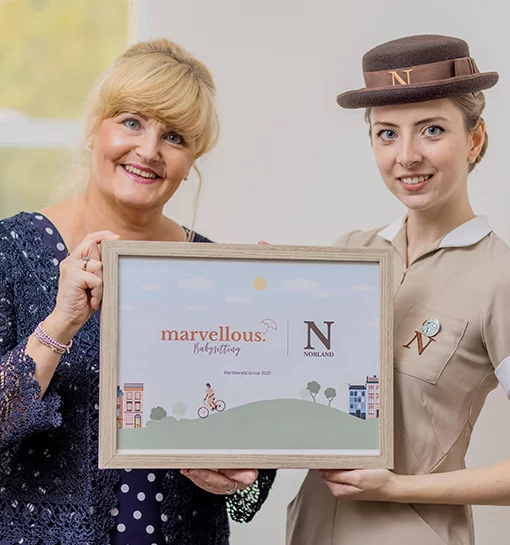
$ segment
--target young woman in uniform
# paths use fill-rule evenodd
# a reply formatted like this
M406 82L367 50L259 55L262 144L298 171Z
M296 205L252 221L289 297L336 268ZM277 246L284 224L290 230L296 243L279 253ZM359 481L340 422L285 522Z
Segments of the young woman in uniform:
M479 72L464 40L441 36L424 35L402 38L379 46L368 52L362 61L366 88L341 94L337 101L344 108L365 108L376 163L386 187L408 208L405 216L388 226L367 232L353 231L338 239L337 245L393 249L394 257L395 470L311 471L289 509L287 545L347 545L356 544L473 545L474 535L470 504L510 505L510 461L475 469L465 469L465 456L473 427L489 393L500 382L507 394L510 389L510 335L507 327L510 304L510 251L492 230L486 218L474 214L467 192L467 177L483 157L488 143L482 112L486 103L482 91L495 85L499 75Z

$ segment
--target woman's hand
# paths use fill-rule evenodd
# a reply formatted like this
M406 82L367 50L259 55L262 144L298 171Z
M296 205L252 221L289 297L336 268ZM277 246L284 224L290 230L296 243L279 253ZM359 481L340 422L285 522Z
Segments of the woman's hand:
M222 469L218 470L202 469L182 469L181 473L202 489L217 495L231 495L238 491L247 488L255 482L258 476L258 471L255 469Z
M363 470L317 470L319 476L329 488L336 498L349 500L384 501L393 501L392 496L393 488L398 477L399 476L385 469L367 469Z
M60 265L60 276L59 285L55 308L47 319L52 325L51 329L59 331L61 338L66 337L72 338L100 306L103 294L103 278L100 245L103 240L117 240L119 236L109 231L99 231L87 236Z

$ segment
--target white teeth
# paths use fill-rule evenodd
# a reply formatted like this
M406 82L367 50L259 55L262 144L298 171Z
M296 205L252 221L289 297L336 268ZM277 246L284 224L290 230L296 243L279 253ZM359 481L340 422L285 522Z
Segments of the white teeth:
M427 176L407 177L401 178L401 181L406 184L411 185L415 185L426 181L432 176L428 175Z
M145 172L130 165L125 165L124 168L129 172L137 174L139 176L146 178L153 179L157 177L154 173Z

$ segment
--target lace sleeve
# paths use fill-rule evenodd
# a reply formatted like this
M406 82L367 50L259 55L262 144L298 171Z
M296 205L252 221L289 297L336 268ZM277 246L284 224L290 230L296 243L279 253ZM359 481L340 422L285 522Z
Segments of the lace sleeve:
M259 470L259 476L253 485L230 496L226 499L228 513L234 522L242 523L246 523L251 521L260 509L267 498L275 478L276 474L276 470Z
M9 247L9 251L0 251L0 450L19 442L29 435L59 426L61 422L61 417L58 411L60 400L59 396L55 394L47 394L41 401L39 383L33 378L35 371L35 363L26 353L26 345L28 338L18 342L16 338L15 311L15 297L9 285L10 280L6 273L12 265L8 260L13 254ZM0 249L4 249L5 238L0 239Z

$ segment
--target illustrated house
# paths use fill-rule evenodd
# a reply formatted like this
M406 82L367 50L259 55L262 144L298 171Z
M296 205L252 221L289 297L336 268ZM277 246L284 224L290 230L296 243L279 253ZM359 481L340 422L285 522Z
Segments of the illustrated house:
M366 419L366 385L353 385L349 384L349 414L362 419Z
M144 387L143 383L124 383L124 401L123 424L123 428L141 428L143 419L143 397Z
M117 388L117 418L118 428L121 429L123 428L124 412L124 402L123 404L124 393L120 387L119 385Z
M380 398L379 381L379 377L375 376L368 377L368 375L366 380L367 414L367 418L378 418L380 411Z

